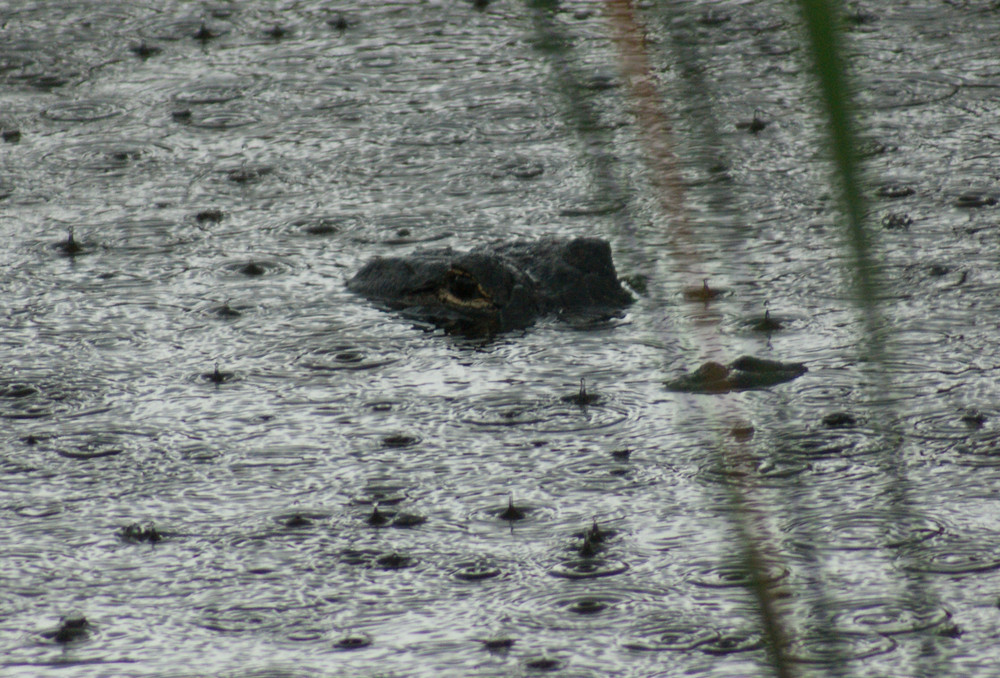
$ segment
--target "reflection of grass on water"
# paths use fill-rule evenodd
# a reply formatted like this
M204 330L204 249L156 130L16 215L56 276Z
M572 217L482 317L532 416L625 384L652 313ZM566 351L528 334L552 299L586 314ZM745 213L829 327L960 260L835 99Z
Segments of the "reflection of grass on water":
M833 10L840 5L832 0L798 0L804 20L809 57L813 63L813 73L818 87L820 104L825 114L828 141L834 166L835 179L839 185L843 214L846 230L846 246L850 253L855 302L864 317L865 335L873 358L881 355L879 311L876 301L880 275L874 252L872 237L864 222L865 208L861 185L861 173L851 93L849 88L844 53L840 46L839 33L843 12Z
M862 174L855 116L855 104L849 84L847 58L841 44L844 10L836 0L798 0L805 29L807 51L823 117L835 183L839 189L841 216L845 231L844 246L847 251L854 303L861 316L862 326L860 358L869 361L875 372L869 395L874 401L889 402L889 376L885 368L887 327L878 300L884 284L872 234L865 222L866 208L862 190ZM884 446L883 459L884 467L894 474L890 514L902 519L913 517L899 451L901 438L894 430L897 421L890 406L883 406L880 413ZM828 596L820 596L816 608L830 657L843 667L842 651L844 644L833 623ZM927 606L932 596L920 579L910 579L908 599ZM777 675L791 675L788 657L782 652L772 653ZM932 673L943 669L930 653L926 659L931 664L923 667ZM821 563L816 563L815 580L822 588Z
M914 514L900 450L902 437L898 430L897 418L891 407L891 376L886 367L889 361L886 343L890 330L878 300L883 297L884 281L872 233L865 222L866 204L863 196L859 146L855 128L855 105L849 85L847 59L840 43L843 9L836 0L798 0L806 33L806 44L824 120L835 182L840 190L840 206L845 229L845 246L850 264L848 273L852 276L854 304L861 315L862 325L860 359L869 363L873 369L868 396L874 402L884 403L874 413L880 420L883 444L882 465L892 479L889 492L890 514L895 522L912 521ZM905 600L920 609L940 609L933 593L920 577L910 577L905 580ZM828 605L818 605L832 659L844 645L837 635ZM931 649L923 656L921 671L928 675L946 675L946 660ZM783 658L779 655L776 667L778 675L789 673L780 664ZM836 663L843 666L842 656Z
M873 237L865 222L865 207L853 106L841 36L846 12L837 0L797 0L804 30L805 54L810 63L832 166L832 183L839 196L840 217L844 227L843 247L851 281L852 297L862 323L859 359L872 367L871 400L885 402L889 387L884 369L886 329L878 299L883 288ZM637 112L638 133L650 172L650 186L661 193L661 207L674 223L671 244L678 271L686 268L686 238L693 236L679 204L676 160L671 149L671 126L663 112L663 104L654 88L655 77L649 67L645 34L631 0L605 0L604 7L627 81L641 84L622 89ZM800 672L788 652L797 641L786 605L775 599L775 588L768 586L764 572L776 549L763 523L774 508L756 505L752 487L731 486L734 515L743 544L743 558L762 621L774 674L786 677ZM533 14L540 51L560 66L561 78L553 87L568 102L566 115L582 135L594 133L581 122L593 117L572 72L572 44L549 17L558 4L549 0L525 0ZM826 644L823 651L835 673L845 670L844 642L836 628L829 602L837 592L827 591L823 581L823 563L816 560L805 577L814 601L812 613L818 627L809 632ZM885 442L885 466L894 475L892 513L903 518L911 514L899 461L899 436L893 434L894 415L884 407L881 413ZM678 44L677 65L683 84L693 98L706 102L696 55ZM718 132L712 127L711 110L703 107L705 118L686 121L708 148L719 149ZM719 465L739 466L747 461L737 442L720 443ZM910 581L909 599L926 603L929 593L917 582ZM666 16L676 8L683 12L691 9L687 3L665 3L659 7ZM596 179L615 175L606 167L590 167ZM685 35L678 42L687 43L691 35Z

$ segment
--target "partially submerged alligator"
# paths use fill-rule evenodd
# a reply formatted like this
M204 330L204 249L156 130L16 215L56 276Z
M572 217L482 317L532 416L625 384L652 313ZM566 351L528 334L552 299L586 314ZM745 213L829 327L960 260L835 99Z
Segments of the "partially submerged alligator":
M524 240L480 246L467 252L458 252L448 248L417 251L405 257L379 257L367 263L347 284L349 289L385 306L444 327L447 331L474 336L485 336L530 326L538 317L548 314L598 316L608 315L631 303L633 297L621 286L612 260L610 246L605 240L590 237L572 238L545 237L535 240Z
M684 375L666 383L668 389L675 391L712 394L764 388L795 379L808 371L805 365L798 363L787 363L748 356L742 356L726 366L716 362L707 362L692 373Z

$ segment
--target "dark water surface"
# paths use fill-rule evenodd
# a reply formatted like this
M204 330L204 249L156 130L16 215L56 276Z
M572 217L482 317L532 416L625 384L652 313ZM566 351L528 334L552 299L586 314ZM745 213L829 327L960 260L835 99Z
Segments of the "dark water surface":
M366 2L63 2L0 2L0 553L0 672L5 676L109 676L768 675L770 671L737 528L748 515L762 554L760 584L783 615L794 673L809 675L997 675L1000 584L997 211L1000 13L993 2L865 3L844 19L859 78L873 223L883 248L888 356L882 366L864 360L862 326L851 299L835 203L796 18L785 5L770 2L646 3L632 15L599 2ZM404 254L426 243L466 249L493 239L544 234L601 236L611 241L619 271L645 291L622 317L586 326L550 319L487 343L455 338L375 308L344 289L345 279L375 254ZM807 363L808 374L769 390L712 396L668 392L663 383L709 359L726 362L742 354ZM727 293L708 304L686 301L682 290L705 279ZM582 379L601 399L584 407L567 400ZM755 332L766 307L783 329ZM671 195L662 179L673 171L683 179ZM524 519L505 520L510 495ZM584 539L596 519L604 540ZM88 620L80 634L60 618ZM651 81L637 82L638 57Z

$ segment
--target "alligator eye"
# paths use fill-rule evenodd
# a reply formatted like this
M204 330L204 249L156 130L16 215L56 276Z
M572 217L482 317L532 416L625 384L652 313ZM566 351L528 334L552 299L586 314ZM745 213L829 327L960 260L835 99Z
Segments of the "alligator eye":
M482 297L478 283L470 275L455 271L452 271L448 281L448 291L458 299L466 301Z

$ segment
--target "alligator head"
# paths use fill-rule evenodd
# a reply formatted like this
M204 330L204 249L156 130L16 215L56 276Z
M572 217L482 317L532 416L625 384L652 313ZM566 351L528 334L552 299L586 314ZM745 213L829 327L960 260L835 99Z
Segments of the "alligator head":
M570 312L606 312L631 302L631 297L621 286L616 276L607 242L592 238L563 239L543 238L538 240L486 245L464 253L450 249L420 250L406 257L380 257L369 262L347 283L348 288L386 307L403 311L407 315L427 320L452 332L472 336L486 336L531 325L540 314Z

